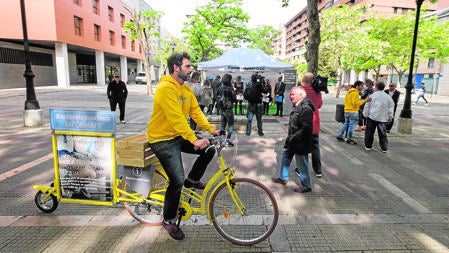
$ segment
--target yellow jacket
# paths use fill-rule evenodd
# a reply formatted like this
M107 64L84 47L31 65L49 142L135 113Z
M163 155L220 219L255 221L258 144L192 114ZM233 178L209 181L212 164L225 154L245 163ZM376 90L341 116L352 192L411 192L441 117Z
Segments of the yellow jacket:
M359 90L355 88L350 88L345 97L344 104L344 112L356 113L358 112L361 105L365 103L365 100L360 99L359 96Z
M148 141L151 143L172 139L179 136L193 143L197 138L187 122L188 114L198 125L212 134L214 130L201 110L190 86L186 84L180 84L170 75L164 75L160 80L155 92L152 114L147 129Z

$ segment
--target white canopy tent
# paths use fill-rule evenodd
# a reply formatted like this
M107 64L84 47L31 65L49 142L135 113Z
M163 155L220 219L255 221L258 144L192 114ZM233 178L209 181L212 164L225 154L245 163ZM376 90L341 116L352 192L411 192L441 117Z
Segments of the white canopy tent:
M198 63L198 70L207 71L232 72L278 72L290 69L294 69L293 66L279 61L269 56L260 49L240 48L232 48L227 51L221 56L212 60Z

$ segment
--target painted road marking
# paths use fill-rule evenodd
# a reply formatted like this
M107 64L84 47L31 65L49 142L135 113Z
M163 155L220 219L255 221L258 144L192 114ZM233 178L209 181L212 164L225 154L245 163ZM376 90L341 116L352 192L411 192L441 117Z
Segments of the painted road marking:
M371 173L370 172L370 176L374 178L377 181L384 187L396 196L400 198L407 204L412 208L419 213L424 214L431 214L432 212L428 209L415 200L409 195L401 190L379 174Z
M53 157L53 153L51 153L47 155L36 160L29 162L18 167L14 169L8 171L4 173L0 174L0 182L8 178L18 174L44 162L52 158Z
M278 225L295 225L299 224L308 225L346 225L369 224L448 224L449 221L447 215L435 214L343 214L317 214L313 215L304 215L300 216L284 215L280 215ZM39 227L43 226L78 227L93 226L104 227L127 226L133 226L141 224L123 211L123 214L111 215L53 215L31 216L0 216L0 227ZM198 226L210 224L206 216L194 215L190 220L183 222L183 226Z

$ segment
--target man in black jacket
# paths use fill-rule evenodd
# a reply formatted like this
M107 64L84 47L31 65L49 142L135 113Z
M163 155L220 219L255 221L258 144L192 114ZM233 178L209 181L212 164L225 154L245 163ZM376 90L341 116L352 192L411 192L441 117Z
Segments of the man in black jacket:
M107 91L107 95L110 103L110 107L111 111L115 111L116 109L117 104L119 105L120 113L120 121L122 124L126 124L125 117L125 105L128 93L128 91L126 85L123 81L120 80L120 76L118 74L114 75L114 80L113 80L108 84Z
M396 88L396 83L390 83L389 85L389 89L386 89L385 92L391 96L394 103L393 119L391 121L387 122L386 129L386 131L388 134L393 126L395 114L397 107L398 102L400 94L400 93Z
M288 181L289 168L294 155L295 157L297 170L295 170L296 174L300 177L301 186L293 191L300 193L310 192L312 189L310 178L310 169L308 159L308 154L311 153L312 147L313 112L315 109L311 100L306 97L306 92L303 87L296 86L291 89L289 97L294 107L290 114L289 121L288 135L286 139L282 156L282 164L280 173L280 177L272 178L273 182L286 185Z
M263 106L262 102L263 84L263 77L257 74L253 74L251 77L251 84L245 89L244 96L248 103L247 118L246 135L248 136L251 134L252 120L255 114L257 120L258 136L264 136L262 125Z
M276 113L272 116L278 116L282 117L283 115L283 104L285 88L285 84L282 80L282 76L280 76L279 75L278 80L275 84L275 88L274 88L276 107Z
M217 92L219 88L221 85L221 78L218 74L215 79L212 81L211 86L213 91L212 106L212 111L215 106L217 114L218 115L220 115L220 109L221 108L217 107Z
M217 96L222 101L217 101L217 105L217 107L220 107L221 114L221 123L220 130L223 131L226 129L226 125L228 125L226 140L226 146L234 146L230 139L233 132L234 126L234 117L233 108L236 101L237 101L235 92L232 85L232 77L229 73L222 76L222 84L219 88L217 92ZM218 104L222 104L220 106Z

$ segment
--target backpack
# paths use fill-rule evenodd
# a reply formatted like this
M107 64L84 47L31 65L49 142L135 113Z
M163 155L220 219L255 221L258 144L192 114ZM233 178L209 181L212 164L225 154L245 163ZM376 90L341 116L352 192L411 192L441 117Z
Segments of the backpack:
M261 95L257 88L255 84L250 84L245 90L243 95L244 95L245 100L246 100L252 103L256 103L261 101Z
M229 96L231 94L227 94L228 96L225 95L225 92L228 91L231 93L231 91L225 89L230 89L222 85L218 90L217 93L217 107L221 110L228 110L233 108L233 102L228 98Z

